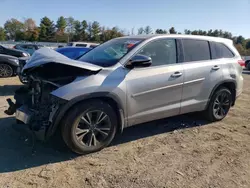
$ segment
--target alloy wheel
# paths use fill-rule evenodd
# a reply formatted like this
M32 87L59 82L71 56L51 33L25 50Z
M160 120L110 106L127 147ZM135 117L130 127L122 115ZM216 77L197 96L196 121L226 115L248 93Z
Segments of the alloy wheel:
M230 108L231 104L231 97L229 93L225 92L220 92L222 93L219 93L215 99L213 106L213 112L215 117L219 119L223 119L227 114Z
M0 64L0 77L8 77L12 76L13 72L13 70L9 65L5 64Z
M82 114L76 127L75 128L75 134L76 138L79 143L80 144L89 147L95 147L101 145L107 138L111 130L111 122L109 116L104 112L100 110L94 110L92 111L88 111L83 114Z

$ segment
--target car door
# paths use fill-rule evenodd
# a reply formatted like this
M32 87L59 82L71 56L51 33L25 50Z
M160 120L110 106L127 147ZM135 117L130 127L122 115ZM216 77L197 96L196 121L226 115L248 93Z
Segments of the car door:
M216 59L212 59L211 54L209 41L204 40L192 39L182 39L184 58L183 66L184 70L184 77L183 92L181 106L181 114L191 112L197 111L204 110L209 98L210 94L217 83L221 81L223 75L222 71L223 61Z
M176 115L180 113L180 105L182 92L183 78L182 73L183 71L182 64L178 64L178 56L176 40L171 38L165 38L163 39L158 39L150 42L143 46L141 50L137 53L135 55L139 54L148 56L152 58L152 65L149 67L136 67L131 70L129 70L126 76L127 94L127 105L128 125L132 125L166 117Z

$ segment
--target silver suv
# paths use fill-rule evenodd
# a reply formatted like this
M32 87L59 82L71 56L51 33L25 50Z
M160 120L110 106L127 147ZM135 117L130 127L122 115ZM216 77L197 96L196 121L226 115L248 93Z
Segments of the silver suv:
M16 104L9 100L10 107L5 113L10 114L16 113L16 118L19 123L28 124L31 130L36 133L37 137L42 140L47 139L54 134L57 130L61 130L63 139L70 149L79 154L84 154L97 151L109 145L117 132L121 132L124 128L145 122L196 111L204 111L205 116L211 121L218 121L223 119L242 91L243 84L242 69L244 62L234 46L232 41L227 39L200 36L170 35L149 35L145 36L132 36L113 39L93 49L77 60L71 60L52 50L45 48L36 51L32 57L24 67L23 71L28 77L29 83L15 92Z

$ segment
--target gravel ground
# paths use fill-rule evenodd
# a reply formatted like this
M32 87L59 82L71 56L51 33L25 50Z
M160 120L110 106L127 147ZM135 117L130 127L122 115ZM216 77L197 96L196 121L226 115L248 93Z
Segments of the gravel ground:
M72 187L76 188L123 187L127 188L136 187L140 188L165 187L190 187L194 188L199 187L211 188L216 187L225 187L229 188L250 187L250 113L249 109L250 99L250 72L244 71L244 90L235 107L231 109L227 118L220 122L214 123L205 122L198 114L183 115L137 126L126 129L122 135L118 135L111 146L97 153L85 156L77 156L68 151L62 143L53 139L46 143L34 142L31 135L15 124L14 118L6 116L3 112L7 107L5 99L12 96L15 89L19 87L20 83L17 78L0 79L0 130L1 134L0 141L0 188L15 187Z

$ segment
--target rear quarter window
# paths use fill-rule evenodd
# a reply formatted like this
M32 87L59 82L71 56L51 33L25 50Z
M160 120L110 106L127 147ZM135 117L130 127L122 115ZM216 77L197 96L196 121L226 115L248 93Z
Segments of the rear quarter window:
M214 42L210 42L212 57L212 59L228 58L233 58L234 56L233 52L225 45L221 43Z
M198 61L206 60L210 60L211 59L210 54L209 44L208 41L203 40L187 39L182 39L183 46L184 52L185 62Z

